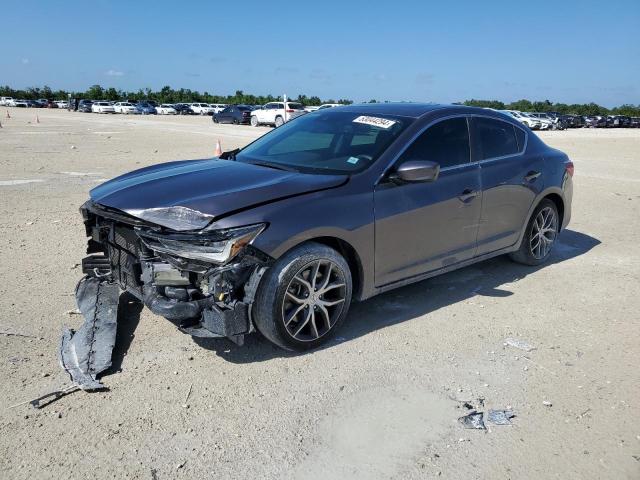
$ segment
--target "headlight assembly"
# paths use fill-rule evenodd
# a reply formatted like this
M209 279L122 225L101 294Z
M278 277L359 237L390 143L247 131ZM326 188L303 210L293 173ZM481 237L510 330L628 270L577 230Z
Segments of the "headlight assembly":
M205 214L189 208L180 206L170 207L123 210L130 215L155 224L178 231L197 230L204 228L213 220L213 216Z
M166 234L140 229L136 232L146 246L154 251L189 259L219 264L223 264L231 260L244 248L248 245L266 228L266 224L261 223L248 226L228 229L206 231L199 234Z

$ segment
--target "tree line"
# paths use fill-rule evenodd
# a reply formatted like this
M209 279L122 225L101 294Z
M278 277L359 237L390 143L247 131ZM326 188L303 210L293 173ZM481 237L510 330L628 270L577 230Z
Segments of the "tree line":
M640 105L627 104L616 107L610 109L594 103L582 104L576 104L554 103L548 100L540 101L532 101L524 99L509 103L505 103L495 100L477 100L473 99L462 102L463 105L497 109L498 110L514 110L526 112L558 112L562 114L593 115L624 115L637 117L640 116Z
M177 90L167 86L157 91L147 88L136 91L128 91L111 87L105 88L96 84L84 91L52 90L49 86L39 87L33 87L22 90L12 88L8 86L0 87L0 96L6 96L18 99L67 99L69 94L72 98L115 101L121 100L138 101L151 100L161 103L194 103L192 102L260 105L270 102L281 100L281 97L272 95L259 95L245 94L242 90L238 90L232 95L217 95L206 92L200 92L182 88ZM307 96L302 94L289 100L299 102L306 106L316 106L326 103L352 104L352 100L346 99L329 99L323 100L317 96Z
M188 89L176 89L166 86L157 91L148 88L135 91L128 91L111 87L105 88L99 85L93 85L84 92L61 90L52 90L49 86L39 87L32 87L24 90L14 89L8 86L0 87L0 96L7 96L22 99L66 99L70 93L72 98L115 101L122 100L138 101L151 100L161 103L189 103L196 102L259 105L280 100L282 97L271 95L257 95L247 94L240 90L236 91L234 95L215 95L206 91L202 93ZM460 103L464 105L491 108L501 110L505 109L529 112L558 112L562 114L595 115L604 115L613 114L617 115L640 116L640 105L627 104L609 109L596 103L576 104L555 103L548 100L540 101L532 101L524 99L509 103L505 103L497 100L485 100L471 99ZM329 99L323 100L317 96L309 96L301 94L290 100L299 102L306 106L315 106L325 103L334 103L349 104L354 103L349 99ZM368 103L378 103L378 100L372 99Z

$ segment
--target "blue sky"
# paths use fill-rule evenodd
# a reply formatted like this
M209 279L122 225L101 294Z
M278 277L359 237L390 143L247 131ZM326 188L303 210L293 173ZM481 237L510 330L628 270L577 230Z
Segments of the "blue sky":
M231 1L61 1L2 0L2 28L0 84L21 87L49 85L53 88L83 89L95 83L125 89L173 87L228 94L238 89L257 94L315 95L336 98L450 102L473 98L511 100L524 98L572 103L594 101L606 106L640 102L640 0L600 1L407 1L341 0L264 2L259 0Z

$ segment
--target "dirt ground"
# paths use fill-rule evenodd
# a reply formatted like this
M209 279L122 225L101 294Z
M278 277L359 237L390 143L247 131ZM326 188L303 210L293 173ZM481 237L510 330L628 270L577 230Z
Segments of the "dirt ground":
M0 335L0 479L70 478L373 479L449 478L454 479L640 479L640 130L576 130L539 134L550 145L566 151L576 164L573 216L548 265L541 268L523 267L501 257L355 304L339 337L325 348L305 354L285 354L254 334L241 348L225 340L196 341L126 298L122 301L113 373L103 377L109 391L95 393L75 392L38 411L27 405L9 407L69 384L56 359L62 325L78 327L82 318L66 313L75 309L73 293L86 243L78 209L92 186L120 173L157 162L212 156L218 138L225 150L246 144L269 129L213 125L209 117L126 117L14 108L0 115L0 331L32 336ZM483 398L483 409L511 407L517 415L510 426L489 426L488 432L464 429L456 419L466 413L461 400L477 405ZM504 344L509 337L526 341L537 348L528 352Z

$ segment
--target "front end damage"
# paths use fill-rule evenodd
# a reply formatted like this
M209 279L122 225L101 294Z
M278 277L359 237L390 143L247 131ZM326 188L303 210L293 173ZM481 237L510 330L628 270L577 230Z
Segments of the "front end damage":
M189 232L176 231L125 213L90 201L81 207L88 240L87 256L82 260L82 269L86 275L111 281L141 300L151 311L176 323L183 332L199 337L227 337L241 346L245 335L252 332L251 308L261 276L272 262L271 258L250 244L266 227L265 223L224 230L207 228Z

